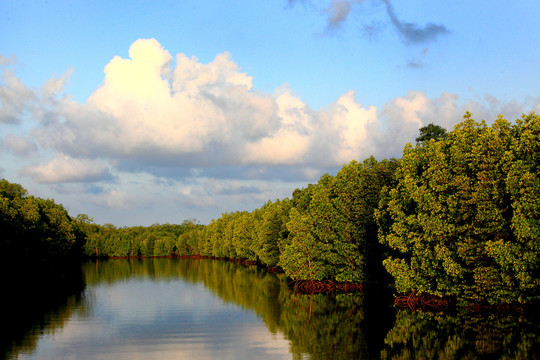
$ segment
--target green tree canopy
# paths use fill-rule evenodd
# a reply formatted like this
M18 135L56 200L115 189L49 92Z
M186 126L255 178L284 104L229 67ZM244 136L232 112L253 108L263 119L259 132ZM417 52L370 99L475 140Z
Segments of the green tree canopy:
M280 262L287 275L294 279L311 280L329 279L339 281L366 282L369 261L376 262L380 257L374 212L378 205L381 188L386 185L390 187L393 182L393 173L397 165L395 160L378 162L372 157L361 163L355 161L343 166L335 177L326 174L322 176L318 183L294 194L293 201L299 207L294 207L287 225L290 232L288 244L284 247Z
M500 116L490 128L485 122L475 122L467 112L462 123L458 124L446 139L417 146L406 145L401 165L396 174L398 182L396 187L384 194L378 214L380 241L395 251L383 263L395 280L397 292L415 291L456 297L461 304L486 301L490 303L527 302L538 298L540 279L539 255L540 251L540 178L538 173L540 118L532 112L512 125Z
M420 128L420 135L416 138L416 142L419 143L429 142L432 139L436 141L443 140L447 137L447 130L442 127L438 125L433 125L435 124L431 123L426 126Z

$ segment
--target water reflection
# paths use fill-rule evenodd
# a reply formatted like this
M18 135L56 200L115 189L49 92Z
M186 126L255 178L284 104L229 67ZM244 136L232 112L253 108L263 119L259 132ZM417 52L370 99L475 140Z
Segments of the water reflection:
M70 274L62 279L57 279L52 282L43 281L39 276L22 282L10 274L6 285L8 290L2 297L2 326L4 330L0 339L0 358L12 359L21 354L30 353L36 348L40 334L51 334L60 330L82 302L82 294L85 287L82 273L80 267L64 269Z
M44 309L44 314L19 340L13 341L8 357L21 359L64 358L92 359L96 358L133 359L161 358L190 359L194 358L245 359L355 359L390 358L394 359L479 358L534 358L539 342L537 320L523 316L466 314L445 315L394 310L385 300L387 296L368 292L364 294L299 295L291 292L284 276L270 273L255 267L246 267L230 262L206 260L147 259L143 260L117 260L88 262L83 267L86 287L67 295L52 309Z
M386 347L381 353L381 358L396 359L486 359L536 359L540 354L538 334L540 330L538 320L531 316L495 313L487 314L471 313L451 314L453 315L416 312L402 310L397 313L393 328L388 332L385 338Z
M363 294L317 295L308 296L291 293L284 276L269 273L255 267L245 267L229 262L201 260L186 260L178 261L167 259L155 259L153 260L122 262L110 261L95 265L86 270L88 284L102 280L101 273L107 274L106 280L111 282L130 277L154 277L166 279L182 278L186 283L203 285L226 304L233 304L255 313L262 319L271 334L279 334L290 341L286 347L291 354L287 357L300 358L309 353L313 359L348 358L365 358L369 354L362 327L364 317ZM210 306L205 304L206 309Z

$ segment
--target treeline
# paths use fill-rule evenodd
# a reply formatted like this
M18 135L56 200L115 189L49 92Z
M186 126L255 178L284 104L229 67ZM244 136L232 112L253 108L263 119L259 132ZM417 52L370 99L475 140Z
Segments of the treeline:
M381 267L382 246L377 242L377 229L374 214L379 202L379 194L384 186L394 186L393 175L398 165L398 160L380 161L370 158L361 163L354 161L342 168L335 177L325 174L317 184L294 192L292 198L267 202L262 207L251 212L224 213L221 217L204 226L185 221L178 237L169 233L160 233L151 228L131 228L111 230L102 227L92 236L86 247L88 254L115 256L140 255L154 256L169 255L194 255L239 260L256 263L271 268L279 267L292 279L334 280L338 281L367 282L368 269ZM379 262L369 257L377 256Z
M416 146L406 145L400 166L396 172L397 187L383 190L376 215L379 225L379 241L391 250L383 263L393 278L397 292L413 291L456 298L459 302L468 304L486 302L490 304L531 302L540 298L540 117L533 113L518 120L512 124L500 117L490 127L484 122L475 122L468 112L461 123L441 141L430 141Z
M532 113L524 116L513 124L499 117L492 126L475 121L468 112L451 133L433 125L422 128L416 146L406 145L402 159L377 161L373 158L345 165L335 176L323 175L318 183L294 191L291 199L275 200L252 212L226 213L206 226L182 234L178 241L177 252L256 261L269 267L280 266L291 279L363 282L386 282L381 266L391 275L390 282L399 293L427 294L454 299L460 305L478 304L527 303L538 301L540 297L540 117Z
M379 195L383 187L395 185L394 174L398 164L398 160L384 160L379 162L372 157L361 163L354 161L346 165L334 176L324 175L318 183L294 192L292 198L267 202L262 207L251 212L225 213L205 226L186 220L182 225L155 225L148 227L115 228L111 225L100 226L89 223L89 236L84 249L87 255L104 256L160 256L175 255L179 256L194 255L239 260L256 263L271 268L279 267L292 279L332 280L354 282L367 282L368 269L382 268L382 247L377 240L377 227L374 214L379 202Z
M83 244L85 234L80 231L77 221L70 217L61 204L56 204L53 200L40 198L28 195L28 191L21 186L2 179L0 183L0 224L2 231L2 244L4 252L20 255L26 255L34 257L59 258L66 257L76 254Z
M198 223L197 225L195 220L186 220L181 225L171 224L155 224L147 227L139 226L118 228L112 224L98 225L94 224L91 219L84 215L78 217L84 217L84 224L80 224L85 228L87 239L84 246L84 253L86 256L99 257L138 257L169 256L173 255L184 254L184 252L178 250L178 245L179 238L183 233L204 227Z
M19 185L0 179L0 247L3 255L0 265L4 287L8 290L10 295L5 297L5 305L9 308L20 308L31 299L42 297L40 306L30 305L31 311L25 310L24 315L18 313L17 325L12 328L14 337L19 331L23 333L28 319L40 308L47 308L50 298L72 294L72 289L80 289L84 286L80 263L87 234L79 227L78 219L71 217L63 206L49 199L43 199L29 195L26 189ZM13 317L11 313L6 316L8 323Z
M540 267L540 117L532 113L511 123L500 117L490 127L484 122L475 122L467 112L463 121L450 132L432 124L421 129L416 146L406 145L402 158L379 161L372 157L361 162L354 161L343 166L335 176L323 175L317 183L294 191L291 198L268 202L252 212L225 213L205 226L187 220L180 225L156 225L148 227L117 228L111 225L95 225L85 214L72 219L65 213L56 239L33 230L36 236L58 244L60 249L78 250L88 256L138 256L197 255L254 262L270 268L280 267L292 280L330 280L342 282L390 284L400 293L412 292L456 299L460 305L474 304L529 303L539 299ZM32 224L33 212L20 204L15 207L28 224ZM13 206L2 201L2 217ZM2 224L11 222L8 216ZM22 225L30 230L34 225ZM44 234L51 234L46 226ZM25 195L20 198L34 199Z

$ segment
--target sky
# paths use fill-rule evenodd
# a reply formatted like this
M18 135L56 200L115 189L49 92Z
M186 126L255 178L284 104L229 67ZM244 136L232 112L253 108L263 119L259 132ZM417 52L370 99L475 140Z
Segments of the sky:
M468 110L476 120L494 121L500 113L510 122L531 111L540 112L540 2L534 0L498 1L351 0L161 1L45 1L5 0L0 3L0 178L23 185L32 195L52 199L64 205L71 215L86 214L99 224L110 223L120 226L178 223L193 218L204 224L226 212L251 211L269 201L291 197L293 190L316 182L324 172L334 175L344 164L373 156L379 160L401 156L405 144L414 142L421 127L433 122L451 131Z

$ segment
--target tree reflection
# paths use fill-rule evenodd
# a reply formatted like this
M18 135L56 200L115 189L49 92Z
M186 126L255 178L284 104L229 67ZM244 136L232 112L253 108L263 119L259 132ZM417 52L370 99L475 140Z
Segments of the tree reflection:
M138 260L119 260L90 263L85 269L88 284L100 281L110 281L121 280L131 276L146 276L170 279L177 277L192 283L201 283L226 303L234 303L254 312L261 318L272 333L281 332L291 342L290 349L294 358L299 358L308 353L312 359L356 359L369 357L364 326L364 295L359 293L353 294L328 294L306 295L295 294L288 286L286 277L282 274L270 273L263 269L252 266L246 267L232 262L197 259L150 259Z
M59 279L54 282L36 282L29 284L17 284L13 282L9 283L8 291L3 298L3 310L2 325L5 330L0 341L0 358L18 358L18 353L31 354L36 347L40 334L52 334L63 328L66 322L73 316L74 312L82 309L83 299L85 286L80 267L63 268L70 274L63 279Z
M285 276L267 272L263 269L242 266L232 262L195 259L180 260L170 259L148 259L106 261L92 265L92 271L86 270L87 282L120 280L132 276L180 277L185 281L202 284L226 302L237 304L258 314L272 333L281 332L290 342L290 350L293 358L300 358L307 353L313 359L347 359L370 358L403 359L469 359L484 358L523 359L534 358L540 343L539 337L540 327L537 315L489 314L465 312L451 314L420 312L399 309L395 315L385 300L388 295L371 292L351 294L327 294L303 295L294 293L289 287Z
M387 334L385 340L386 345L381 354L381 358L388 359L473 359L482 358L505 359L524 359L535 358L540 343L538 335L540 328L537 320L521 315L494 313L488 314L465 312L451 315L439 313L419 312L413 312L409 310L398 310L394 326Z
M90 287L102 283L112 284L135 277L156 279L156 281L181 281L203 285L226 303L235 304L258 314L272 334L281 333L290 343L290 351L292 359L361 359L365 358L406 359L472 359L481 358L522 359L535 358L539 344L540 325L537 318L530 315L488 314L466 312L451 314L415 312L404 310L395 311L385 300L389 295L372 293L300 295L292 291L284 274L269 273L265 270L254 266L246 267L233 262L197 259L148 258L91 261L83 265L83 270L86 286ZM12 320L20 319L20 314L34 314L30 323L23 317L20 322L5 323L12 329L1 355L14 358L23 353L29 354L35 349L40 333L53 333L60 330L71 316L76 314L81 317L91 316L92 300L82 284L62 293L57 289L58 298L56 303L43 306L38 315L35 310L42 305L35 302L37 291L28 296L29 301L16 312Z
M291 346L294 353L305 353L310 354L312 359L350 359L367 358L367 344L365 340L363 328L364 313L363 298L362 294L336 295L319 294L313 295L302 295L290 293L280 299L283 309L280 320L281 329L291 341Z

